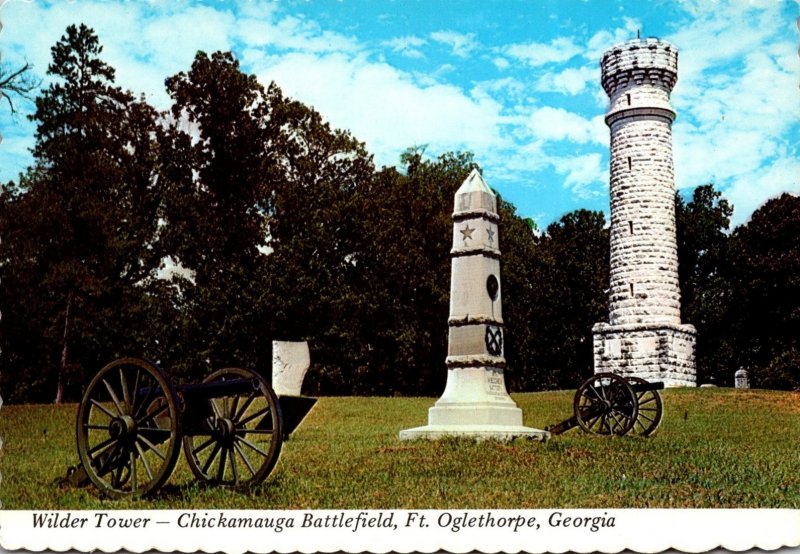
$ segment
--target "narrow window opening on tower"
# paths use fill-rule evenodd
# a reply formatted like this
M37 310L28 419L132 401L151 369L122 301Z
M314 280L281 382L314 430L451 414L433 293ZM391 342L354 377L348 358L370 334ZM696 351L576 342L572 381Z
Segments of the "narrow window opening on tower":
M632 162L631 157L627 157L627 163L629 172L632 168Z
M631 106L631 96L630 94L626 94L627 101L627 105Z
M630 290L630 296L633 297L634 295L634 284L632 283L629 284Z
M633 221L629 221L629 232L632 236L634 232L634 228Z

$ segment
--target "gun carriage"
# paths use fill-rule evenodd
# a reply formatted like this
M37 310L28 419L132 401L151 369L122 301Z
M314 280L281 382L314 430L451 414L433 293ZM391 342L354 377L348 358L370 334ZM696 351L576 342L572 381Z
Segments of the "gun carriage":
M638 377L624 377L611 373L598 373L587 380L577 389L573 402L573 417L547 428L551 435L559 435L577 426L587 433L606 435L625 435L631 432L645 436L649 436L655 432L661 421L663 413L663 405L659 391L665 387L662 382L650 382Z
M103 367L90 383L79 406L76 427L77 444L80 464L68 471L67 482L77 486L93 483L104 495L111 497L140 496L149 494L160 488L172 474L182 448L193 476L201 482L244 489L260 483L270 474L278 459L283 441L302 420L317 400L305 397L277 397L267 381L255 371L237 368L226 368L211 373L201 383L175 384L156 366L142 359L122 358Z

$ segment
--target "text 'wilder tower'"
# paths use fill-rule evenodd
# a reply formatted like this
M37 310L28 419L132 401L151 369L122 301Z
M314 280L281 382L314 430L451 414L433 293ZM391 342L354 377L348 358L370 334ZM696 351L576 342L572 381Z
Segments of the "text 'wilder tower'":
M601 60L602 84L611 101L605 120L610 129L610 197L611 201L609 323L598 323L593 327L595 372L611 371L625 376L634 375L653 381L663 381L669 386L694 386L696 380L694 358L696 332L693 326L681 324L675 213L675 192L673 168L671 127L676 115L670 104L670 94L677 79L677 49L669 43L655 39L638 39L617 46L606 52Z

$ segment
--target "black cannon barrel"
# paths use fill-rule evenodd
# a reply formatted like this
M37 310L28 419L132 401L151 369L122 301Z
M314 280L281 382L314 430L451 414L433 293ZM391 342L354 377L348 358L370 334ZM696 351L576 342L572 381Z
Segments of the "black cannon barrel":
M651 391L662 390L665 388L665 384L662 382L650 382L646 383L630 383L631 388L635 393L639 393Z
M241 378L201 383L195 383L181 384L176 387L176 391L187 399L196 400L201 400L224 397L258 391L259 384L257 380Z

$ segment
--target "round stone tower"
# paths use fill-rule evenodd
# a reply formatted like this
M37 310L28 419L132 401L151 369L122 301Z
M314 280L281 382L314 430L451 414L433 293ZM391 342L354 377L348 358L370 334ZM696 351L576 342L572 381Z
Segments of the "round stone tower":
M602 85L611 100L605 120L610 129L610 201L611 207L609 324L599 323L594 327L595 372L608 371L662 381L671 386L693 386L695 382L694 353L695 331L692 325L681 325L676 233L671 125L676 115L670 103L670 94L677 80L677 49L667 42L650 38L634 40L614 47L605 53L601 62Z

